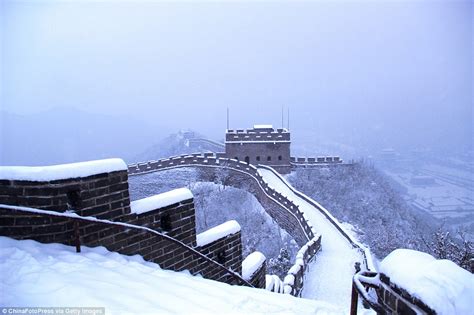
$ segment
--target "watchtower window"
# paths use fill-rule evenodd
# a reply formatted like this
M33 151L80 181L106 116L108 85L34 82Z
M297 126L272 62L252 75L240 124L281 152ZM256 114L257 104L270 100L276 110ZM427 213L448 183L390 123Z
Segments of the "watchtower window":
M77 209L80 205L81 201L80 196L80 191L78 190L72 190L67 192L67 201L68 209L73 209L73 210Z
M267 161L271 161L271 156L268 156L267 159Z
M278 156L278 160L281 161L282 160L282 156L280 156L282 155Z
M171 222L171 218L169 214L165 214L161 216L160 221L160 225L163 231L167 231L165 232L171 231L172 227Z
M247 156L245 157L245 161L247 164L251 161L250 160L249 156Z
M216 259L218 263L224 265L226 261L225 249L224 251L223 249L219 251L216 256L217 256Z
M256 161L260 161L260 156L257 156L256 159Z

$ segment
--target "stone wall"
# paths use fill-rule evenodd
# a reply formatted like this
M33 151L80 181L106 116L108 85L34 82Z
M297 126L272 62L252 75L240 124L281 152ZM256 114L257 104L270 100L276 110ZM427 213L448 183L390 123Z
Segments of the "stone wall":
M188 269L193 273L201 273L204 277L230 283L243 282L233 274L241 269L242 251L240 233L217 239L210 247L198 248L210 256L206 259L205 255L196 250L195 210L192 198L181 199L171 204L163 204L158 208L136 213L132 208L129 197L127 169L77 178L46 181L0 180L0 235L20 239L31 239L46 243L60 243L68 245L82 244L88 246L104 246L110 250L129 255L141 254L146 260L158 263L163 269L182 270ZM215 261L217 254L223 251L225 255L222 264ZM17 208L13 209L9 206L29 207L22 212Z
M396 314L405 314L409 315L424 314L436 314L436 312L429 307L419 299L411 295L405 290L401 288L390 282L390 278L385 275L381 273L380 275L381 285L376 289L378 300L378 302L391 312L391 313Z
M179 240L188 245L193 247L196 246L195 210L193 199L188 199L160 208L139 214L132 213L127 217L122 219L122 221L136 225L148 227L159 231Z
M292 236L301 247L298 253L296 263L289 270L284 282L279 279L271 284L267 284L267 289L274 292L291 294L297 296L301 293L304 283L304 276L309 264L321 247L321 236L316 234L311 225L305 218L297 206L289 199L273 189L267 184L254 166L231 159L214 157L210 155L204 156L194 155L184 155L156 161L152 161L129 165L130 176L183 167L192 167L198 170L197 175L200 181L216 182L245 190L253 194L269 215L284 229ZM261 276L258 283L265 283Z
M183 167L193 167L199 170L197 174L200 181L217 182L230 186L245 190L253 194L269 215L284 229L291 235L301 247L314 237L314 233L310 225L297 206L290 200L277 191L269 187L255 167L251 165L231 159L223 158L217 158L213 156L182 155L165 159L129 165L129 172L130 176Z
M196 247L197 250L213 260L238 273L241 274L242 264L242 255L241 232L236 232L238 233L231 234L224 237L208 244L201 246Z
M74 209L77 214L81 216L93 216L101 219L118 220L122 217L130 213L130 203L128 185L128 172L126 170L94 175L80 178L45 181L5 180L0 180L0 204L14 205L18 205L41 209L46 209L60 212L64 212L69 209Z
M265 288L266 280L266 263L265 263L261 265L261 266L254 274L251 279L250 282L254 287L259 288Z
M242 142L245 141L290 141L290 133L285 129L277 128L279 129L231 129L227 130L225 137L225 142L234 141Z
M227 130L225 141L225 157L242 161L256 165L261 164L271 166L283 174L291 172L290 157L290 133L285 129L271 129Z
M200 274L206 278L233 284L247 284L239 275L189 246L167 235L148 228L124 223L85 217L80 217L67 213L60 213L52 211L38 210L29 208L23 209L15 209L0 205L0 235L11 237L18 240L31 239L45 243L59 243L74 246L82 245L90 247L103 246L109 250L126 255L140 254L145 260L158 263L161 268L177 271L188 270L193 274Z
M286 174L291 171L290 158L290 142L283 143L277 142L276 143L270 142L259 143L249 142L243 142L241 143L226 143L225 155L228 158L246 162L256 165L261 164L271 166L281 173Z
M343 163L343 160L338 156L325 156L323 157L290 157L290 161L292 166L296 167L313 166L332 164L339 164Z

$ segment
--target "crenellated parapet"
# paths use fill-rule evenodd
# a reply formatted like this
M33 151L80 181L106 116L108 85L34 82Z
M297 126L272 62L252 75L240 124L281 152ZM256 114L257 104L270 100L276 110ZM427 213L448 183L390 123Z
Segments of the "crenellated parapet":
M321 166L338 164L342 164L343 160L338 156L323 156L319 157L292 157L290 158L291 164L293 168L298 167L304 167Z
M239 129L234 130L230 129L226 131L225 143L240 142L290 142L290 132L286 129L273 129L271 126L268 128Z

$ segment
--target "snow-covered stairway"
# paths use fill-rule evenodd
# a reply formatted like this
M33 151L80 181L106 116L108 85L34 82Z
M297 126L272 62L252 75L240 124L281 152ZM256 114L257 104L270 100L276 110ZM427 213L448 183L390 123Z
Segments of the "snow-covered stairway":
M318 233L322 234L322 249L310 265L307 273L302 295L305 298L323 300L333 304L340 305L349 308L351 295L352 277L354 274L354 262L364 262L364 257L358 249L353 247L346 237L337 229L335 225L324 216L321 211L305 200L294 193L289 184L283 178L267 167L259 167L258 170L268 185L286 196L295 203L310 221Z

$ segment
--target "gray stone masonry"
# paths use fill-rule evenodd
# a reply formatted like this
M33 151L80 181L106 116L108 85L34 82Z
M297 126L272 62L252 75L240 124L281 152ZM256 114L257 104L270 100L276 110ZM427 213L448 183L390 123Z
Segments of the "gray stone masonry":
M72 246L77 244L76 235L79 235L80 244L89 247L103 246L109 250L126 255L141 255L145 260L158 263L161 268L177 271L188 270L193 274L200 274L206 278L233 284L245 284L241 278L230 273L224 267L220 267L216 262L183 243L160 233L145 229L139 226L121 225L121 223L107 222L100 222L92 218L70 217L64 217L41 213L31 213L10 209L0 206L0 235L20 240L25 239L32 239L44 243L59 243ZM234 242L241 242L237 238Z
M171 205L139 214L131 213L128 186L128 171L118 171L79 178L40 182L4 180L0 180L0 204L28 207L43 210L49 210L59 213L73 211L81 217L91 217L111 221L110 224L95 221L75 219L68 217L15 211L4 207L0 209L0 235L20 239L32 239L44 243L60 243L73 246L77 241L76 233L81 244L92 247L97 246L104 246L109 250L128 255L141 254L145 260L156 262L164 269L179 270L189 269L193 274L200 273L207 278L236 284L236 278L223 267L216 265L217 253L224 252L223 266L227 266L236 272L241 272L242 252L240 233L222 238L202 249L210 258L204 259L193 249L196 245L195 212L193 199L182 200ZM118 225L113 225L113 222L121 222L133 225L137 227L128 229ZM161 234L154 234L139 227L147 227Z
M390 278L383 274L380 274L381 285L379 287L376 291L377 292L378 302L390 310L393 314L404 314L408 315L425 314L436 314L436 312L429 307L419 299L411 295L404 289L399 287L390 281Z
M253 274L251 280L250 278L250 282L254 287L259 288L265 288L266 284L266 260L254 274Z
M239 232L232 234L226 236L213 242L201 247L196 247L197 250L213 260L218 262L224 265L224 266L241 274L242 268L242 253L241 234L240 230Z
M291 172L290 155L290 133L285 129L271 129L227 130L225 140L225 157L242 161L256 165L261 164L271 166L281 173L284 174Z

